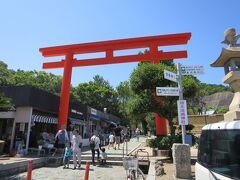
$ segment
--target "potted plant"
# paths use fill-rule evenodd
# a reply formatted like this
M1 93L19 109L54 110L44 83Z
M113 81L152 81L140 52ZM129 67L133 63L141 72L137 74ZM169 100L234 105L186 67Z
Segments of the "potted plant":
M155 155L167 157L171 157L171 150L173 143L181 143L181 137L179 136L160 136L155 139L150 139L148 143L149 147L153 148L153 155Z
M41 150L44 143L45 142L41 139L40 139L37 141L38 145L38 149Z

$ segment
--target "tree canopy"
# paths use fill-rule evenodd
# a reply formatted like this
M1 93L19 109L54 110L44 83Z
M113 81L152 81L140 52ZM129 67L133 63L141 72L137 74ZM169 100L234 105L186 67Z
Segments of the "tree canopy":
M104 108L107 108L107 112L117 115L119 114L119 106L117 92L110 86L109 82L103 79L103 77L97 75L92 79L94 80L87 83L81 83L76 87L72 89L72 93L74 98L83 104L86 105L93 107L99 110L103 111Z

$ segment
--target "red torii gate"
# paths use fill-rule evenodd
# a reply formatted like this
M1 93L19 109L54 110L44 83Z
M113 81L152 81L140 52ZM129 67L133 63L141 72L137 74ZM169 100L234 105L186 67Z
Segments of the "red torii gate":
M68 45L59 46L43 48L38 49L44 57L65 56L65 59L57 62L53 62L43 63L43 69L47 69L64 68L63 78L62 82L60 102L58 118L58 124L57 128L60 129L62 124L66 126L67 122L69 103L70 90L72 71L72 67L112 64L120 63L137 62L149 61L152 63L157 64L161 60L170 60L180 58L187 58L187 51L178 51L164 52L158 50L158 46L168 46L175 45L186 44L191 37L191 33L183 33L179 34L174 34L154 36L135 38L96 42ZM138 48L149 48L148 52L144 54L129 55L123 56L114 56L114 51L121 50L137 49ZM105 57L101 58L85 59L78 60L73 57L77 54L95 53L97 52L105 52ZM163 117L156 114L156 130L157 134L164 134L166 131L166 124Z

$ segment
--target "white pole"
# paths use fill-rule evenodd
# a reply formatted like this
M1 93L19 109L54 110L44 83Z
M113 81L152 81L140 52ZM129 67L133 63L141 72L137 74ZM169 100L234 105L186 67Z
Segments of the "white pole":
M183 96L182 83L182 76L181 69L181 65L179 62L177 65L178 82L178 87L180 92L179 93L179 100L183 100ZM185 138L186 132L185 125L181 125L182 131L182 143L185 144Z

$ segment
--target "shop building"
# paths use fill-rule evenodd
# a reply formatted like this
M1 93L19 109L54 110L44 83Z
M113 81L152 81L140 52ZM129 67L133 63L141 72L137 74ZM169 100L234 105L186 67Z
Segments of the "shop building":
M43 131L44 132L50 133L55 136L57 129L58 114L59 100L59 96L54 95L50 93L30 86L0 86L0 91L4 93L7 97L11 98L13 105L14 103L15 109L8 112L0 112L0 130L1 134L0 138L6 141L5 146L9 147L10 150L15 149L21 144L27 151L29 147L36 147L38 139ZM87 126L87 107L79 104L74 103L70 103L69 107L68 124L68 128L73 126L78 128L81 132L82 136L88 139Z
M0 92L2 92L12 100L12 104L14 104L15 109L7 112L0 112L0 139L5 140L5 152L13 149L17 149L20 144L27 151L29 147L37 147L39 138L44 131L55 136L57 130L58 116L58 112L60 97L45 91L29 86L0 86ZM101 135L105 139L107 138L109 133L116 125L120 123L120 119L115 116L87 106L71 102L69 108L67 130L74 128L78 128L83 138L83 146L89 146L89 139L95 131Z

